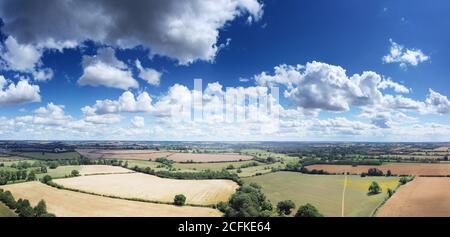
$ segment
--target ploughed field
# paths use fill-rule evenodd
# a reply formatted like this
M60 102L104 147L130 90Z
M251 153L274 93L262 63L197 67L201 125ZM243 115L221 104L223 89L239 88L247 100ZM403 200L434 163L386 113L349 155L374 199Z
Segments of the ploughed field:
M98 150L80 149L76 151L86 157L90 159L97 159L101 158L110 159L118 159L141 160L154 160L158 158L166 158L173 161L178 162L194 162L196 163L211 162L243 161L250 160L254 157L247 155L242 155L235 153L211 154L185 153L179 153L167 151L143 150Z
M377 216L382 217L446 217L450 216L450 178L438 177L417 177L411 182L401 187L397 191L380 209L377 213Z
M387 196L387 188L395 189L398 184L398 177L368 177L362 178L358 176L347 176L346 187L344 192L345 175L309 175L293 172L277 172L243 179L247 183L255 183L259 184L269 200L275 205L279 202L285 200L291 200L296 204L296 208L307 203L313 204L325 216L338 217L342 216L342 205L344 205L344 216L371 216L377 207ZM368 195L368 189L373 180L378 182L382 189L382 193L375 195Z
M305 166L309 170L313 170L313 169L326 171L330 173L335 173L339 174L348 172L351 174L360 174L369 170L367 169L374 168L378 169L386 173L389 169L392 174L399 175L422 176L445 176L450 175L450 164L430 164L408 163L390 163L377 166L363 165L354 166L348 165L315 165Z
M142 202L117 199L65 190L60 190L38 182L28 182L3 186L2 189L11 191L16 200L20 198L29 200L34 207L40 200L44 199L47 205L48 211L59 217L192 217L213 217L223 215L220 211L211 208L186 206L180 207L164 204L157 204Z
M231 180L187 180L167 179L140 173L133 173L131 174L119 174L103 175L83 176L65 179L54 180L55 183L62 185L67 188L75 189L97 194L127 198L134 198L152 201L169 202L173 202L174 198L177 194L182 194L186 196L186 203L203 205L216 204L221 201L227 201L239 186Z

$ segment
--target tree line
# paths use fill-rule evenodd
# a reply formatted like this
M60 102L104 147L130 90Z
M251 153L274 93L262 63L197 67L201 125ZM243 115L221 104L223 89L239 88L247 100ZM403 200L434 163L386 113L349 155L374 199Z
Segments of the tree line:
M7 207L13 210L17 213L19 217L55 217L55 215L50 213L48 213L46 204L44 200L42 200L34 207L33 208L28 199L20 199L16 201L14 197L10 191L5 191L2 189L0 189L0 201L4 203Z

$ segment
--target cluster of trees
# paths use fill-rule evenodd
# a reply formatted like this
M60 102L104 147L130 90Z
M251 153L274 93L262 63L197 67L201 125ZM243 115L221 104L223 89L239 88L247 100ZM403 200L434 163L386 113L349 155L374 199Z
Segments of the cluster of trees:
M21 217L54 217L55 215L47 212L47 209L46 204L44 200L42 200L34 207L31 206L30 202L26 199L20 199L16 201L15 200L11 192L9 191L5 191L2 189L0 189L0 201L2 202L8 207L13 210Z
M173 163L175 163L175 162L166 158L157 158L156 157L155 162L162 164L163 166L167 166L167 167L171 168Z
M215 171L209 170L205 170L198 172L180 172L160 171L156 171L148 167L140 167L136 166L130 169L137 172L158 176L162 178L183 179L191 179L195 180L208 179L227 179L232 180L239 184L243 183L236 174L228 172L227 170Z
M0 185L4 185L8 183L8 182L12 182L24 180L31 181L36 180L36 175L38 172L34 170L32 170L29 172L26 171L28 170L18 170L14 171L10 170L0 170Z
M222 202L218 204L217 208L224 213L225 213L225 217L269 217L273 215L273 208L271 203L266 198L259 185L253 183L248 185L246 184L240 187L231 197L227 203Z
M265 195L261 190L261 188L258 184L253 183L249 184L246 184L240 187L231 197L227 203L222 202L217 205L217 208L224 213L225 217L268 217L275 216L276 212L280 216L289 216L295 208L296 206L294 202L290 200L280 201L277 205L275 211L269 199L268 201ZM297 217L320 217L323 215L311 204L300 206L295 215Z
M380 170L376 168L370 168L367 173L361 173L361 177L372 176L384 176L384 175L383 171ZM390 175L390 170L389 173Z

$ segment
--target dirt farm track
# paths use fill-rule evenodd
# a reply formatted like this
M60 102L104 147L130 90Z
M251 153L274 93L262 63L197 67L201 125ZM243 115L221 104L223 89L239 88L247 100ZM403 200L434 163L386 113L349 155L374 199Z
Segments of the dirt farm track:
M411 182L401 187L382 207L378 212L376 216L383 217L441 217L450 216L450 178L432 177L419 177Z

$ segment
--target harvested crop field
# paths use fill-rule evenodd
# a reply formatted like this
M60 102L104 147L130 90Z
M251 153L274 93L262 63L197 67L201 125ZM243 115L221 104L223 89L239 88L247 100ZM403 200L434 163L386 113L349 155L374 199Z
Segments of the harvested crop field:
M175 153L171 155L166 158L176 162L194 162L198 163L215 162L221 162L242 161L250 160L253 158L252 156L236 154L206 154L186 153Z
M425 176L445 176L450 175L450 164L429 164L407 163L391 163L378 166L359 165L354 167L350 165L317 165L305 166L309 170L313 170L313 169L326 171L330 173L342 173L349 172L352 174L359 174L363 172L367 172L369 168L377 168L385 173L389 170L396 175L402 175Z
M46 185L39 182L29 182L3 186L3 190L9 190L17 199L21 198L29 200L33 206L43 199L46 201L48 211L60 217L177 217L175 216L186 217L196 216L198 217L221 216L222 214L217 210L210 208L183 206L185 207L178 207L171 205L147 203L110 198L87 194L64 190L60 190Z
M133 173L134 171L121 167L117 166L97 165L83 165L85 166L81 166L80 173L80 175L85 175L104 174L112 174L129 173Z
M186 203L206 205L211 204L215 204L221 201L227 201L230 196L234 193L238 186L235 182L228 180L187 180L167 179L140 173L135 173L131 174L122 174L83 176L73 178L54 180L65 187L89 192L98 194L128 198L136 198L145 200L167 202L173 202L175 195L182 194L186 196Z
M401 187L382 207L378 212L376 216L383 217L443 217L450 216L450 188L450 178L432 177L418 177L411 182Z

